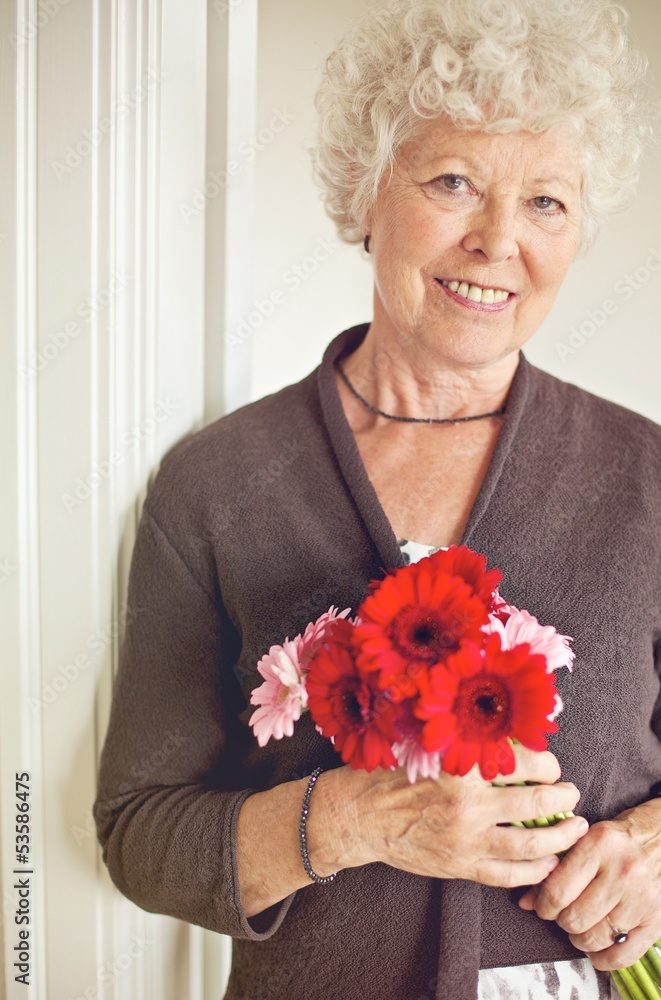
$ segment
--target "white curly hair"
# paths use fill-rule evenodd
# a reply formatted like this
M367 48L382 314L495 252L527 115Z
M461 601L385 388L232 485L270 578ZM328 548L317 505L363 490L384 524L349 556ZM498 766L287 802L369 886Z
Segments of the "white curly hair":
M422 120L447 114L458 127L502 133L520 130L541 133L562 125L574 128L581 137L583 149L583 252L594 242L603 223L633 201L644 147L651 143L658 106L646 81L647 60L630 35L626 10L605 0L393 0L386 7L368 10L355 24L327 60L316 100L318 123L313 153L315 172L325 192L326 209L346 243L359 243L364 238L364 222L375 202L380 182L392 167L398 148L413 137Z

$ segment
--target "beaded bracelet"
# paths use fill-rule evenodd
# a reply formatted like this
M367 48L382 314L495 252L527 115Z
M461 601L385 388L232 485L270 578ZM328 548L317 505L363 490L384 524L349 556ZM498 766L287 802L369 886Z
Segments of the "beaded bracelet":
M311 795L319 775L323 772L322 768L318 766L311 774L305 791L299 825L299 838L302 861L307 874L311 880L320 885L324 885L332 883L336 879L337 872L326 877L322 877L316 874L312 868L307 847L306 832L306 827Z

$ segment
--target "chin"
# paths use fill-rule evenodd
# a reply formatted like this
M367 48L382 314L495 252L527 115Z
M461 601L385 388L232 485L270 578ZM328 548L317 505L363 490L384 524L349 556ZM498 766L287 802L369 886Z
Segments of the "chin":
M487 335L479 336L448 338L447 334L439 333L437 338L429 344L429 351L441 362L458 367L470 367L481 368L499 362L503 359L519 351L521 345L518 341L495 339Z

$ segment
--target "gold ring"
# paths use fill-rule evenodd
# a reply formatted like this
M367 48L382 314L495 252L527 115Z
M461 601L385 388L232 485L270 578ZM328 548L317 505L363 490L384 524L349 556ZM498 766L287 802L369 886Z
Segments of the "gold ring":
M629 932L617 929L607 914L605 918L612 932L613 944L622 944L626 942L628 938L628 933Z

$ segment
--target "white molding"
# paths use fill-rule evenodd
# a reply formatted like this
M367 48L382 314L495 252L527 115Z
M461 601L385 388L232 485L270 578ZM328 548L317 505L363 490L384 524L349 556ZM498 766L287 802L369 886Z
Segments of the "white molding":
M38 401L35 382L22 376L37 345L36 248L37 169L37 73L35 40L19 42L36 7L34 3L2 7L0 26L4 43L3 70L16 86L3 88L1 106L3 177L5 181L0 197L0 297L7 311L0 380L3 434L0 452L7 487L0 502L0 556L3 560L0 612L3 622L4 683L0 709L0 790L2 798L2 841L0 884L2 888L3 996L45 1000L44 956L43 813L42 731L27 709L28 699L39 691L40 641L39 478L37 441ZM16 860L15 801L15 772L30 771L30 864L23 867L30 881L31 925L19 927L30 931L31 974L29 988L16 982L15 947L19 939L13 913L19 900L14 887L14 871L22 867Z
M257 0L242 0L238 3L221 0L209 0L207 56L209 75L207 123L207 160L206 187L203 192L206 209L207 241L207 270L206 303L207 308L205 418L208 422L247 403L250 397L251 352L248 343L233 351L229 338L241 320L251 311L254 298L254 249L255 163L241 151L242 143L255 132L257 96L257 35L258 13ZM237 170L229 169L233 161Z

